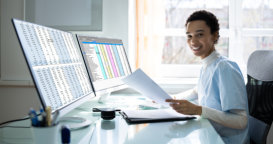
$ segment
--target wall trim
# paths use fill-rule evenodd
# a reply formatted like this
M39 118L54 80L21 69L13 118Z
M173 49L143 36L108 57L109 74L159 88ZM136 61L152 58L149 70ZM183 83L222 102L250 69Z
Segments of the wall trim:
M34 87L34 83L32 81L26 80L0 80L0 87Z

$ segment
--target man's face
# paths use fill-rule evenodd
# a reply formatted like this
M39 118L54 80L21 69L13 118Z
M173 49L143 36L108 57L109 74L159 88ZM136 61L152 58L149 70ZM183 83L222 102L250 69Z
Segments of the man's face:
M199 56L203 59L212 53L215 48L214 47L214 43L217 39L218 37L218 33L212 34L211 33L210 28L206 25L205 21L200 20L196 20L188 23L186 27L187 42L192 51L193 51L194 55Z

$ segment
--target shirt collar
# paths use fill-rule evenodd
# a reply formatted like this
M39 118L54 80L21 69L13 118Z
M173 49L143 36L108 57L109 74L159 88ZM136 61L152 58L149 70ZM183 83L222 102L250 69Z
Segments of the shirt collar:
M220 57L220 54L216 51L214 50L211 54L202 60L203 68L205 68L213 62L219 57Z

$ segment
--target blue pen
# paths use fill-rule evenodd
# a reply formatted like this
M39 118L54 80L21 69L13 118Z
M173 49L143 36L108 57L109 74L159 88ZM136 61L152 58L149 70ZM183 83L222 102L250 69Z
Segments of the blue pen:
M32 126L39 126L39 121L36 113L34 109L30 109L29 115L31 120Z
M62 144L69 144L70 142L70 130L68 126L64 125L61 127L61 134Z

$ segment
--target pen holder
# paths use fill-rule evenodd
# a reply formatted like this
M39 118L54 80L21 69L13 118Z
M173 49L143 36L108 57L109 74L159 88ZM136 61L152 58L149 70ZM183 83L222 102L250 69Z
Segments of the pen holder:
M58 124L55 125L46 127L36 127L32 126L31 128L34 142L34 144L57 144L61 143L60 138L59 140L60 134L60 128Z

